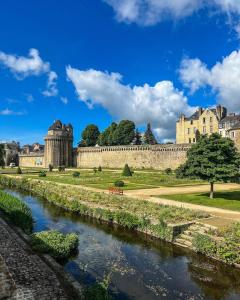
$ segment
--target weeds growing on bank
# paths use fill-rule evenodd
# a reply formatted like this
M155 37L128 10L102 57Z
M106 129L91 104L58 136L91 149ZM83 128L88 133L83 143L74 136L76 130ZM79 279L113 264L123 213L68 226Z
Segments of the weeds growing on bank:
M19 199L0 190L0 209L10 220L13 224L19 227L26 233L31 233L31 232L33 228L33 220L30 208L24 203Z

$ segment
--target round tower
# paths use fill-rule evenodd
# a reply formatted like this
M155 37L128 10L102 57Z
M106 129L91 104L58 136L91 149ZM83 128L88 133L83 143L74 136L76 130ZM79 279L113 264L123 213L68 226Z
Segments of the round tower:
M59 119L53 123L53 125L49 127L47 136L45 138L45 166L47 167L51 164L55 168L61 166L71 167L73 164L73 128L71 124L65 125Z

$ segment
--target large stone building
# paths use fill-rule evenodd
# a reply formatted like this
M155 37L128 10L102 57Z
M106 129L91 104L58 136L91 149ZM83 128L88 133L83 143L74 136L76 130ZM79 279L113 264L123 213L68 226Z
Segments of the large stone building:
M235 124L228 130L228 131L227 135L234 141L239 151L240 151L240 122L239 122Z
M18 143L14 141L9 142L5 141L0 141L0 144L2 144L4 148L4 157L5 165L8 166L11 164L9 163L13 163L17 165L18 165L18 155L20 148L19 143Z
M208 109L199 108L192 116L188 117L182 114L176 124L176 143L178 144L189 143L187 144L196 143L199 135L204 134L210 134L214 133L219 132L219 124L227 115L227 109L219 105L215 108L206 108Z

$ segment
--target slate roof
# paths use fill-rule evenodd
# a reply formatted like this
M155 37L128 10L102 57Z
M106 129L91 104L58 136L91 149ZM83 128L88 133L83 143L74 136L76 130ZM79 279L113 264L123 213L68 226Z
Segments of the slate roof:
M240 129L240 122L237 123L230 128L232 129L229 129L229 131L232 130Z

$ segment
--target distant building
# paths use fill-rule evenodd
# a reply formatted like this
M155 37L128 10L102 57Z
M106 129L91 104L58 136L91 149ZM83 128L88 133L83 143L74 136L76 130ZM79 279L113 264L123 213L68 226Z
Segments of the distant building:
M219 124L227 115L227 109L224 107L219 105L215 108L206 108L208 109L199 108L192 116L188 117L182 114L176 124L176 144L186 144L196 143L197 140L200 134L206 134L219 133Z
M16 163L14 164L18 165L18 160L19 162L18 156L18 152L19 154L20 147L19 143L18 143L14 141L9 142L5 141L0 141L0 145L1 143L4 147L5 154L4 157L5 165L8 166L11 164L9 163Z
M227 133L227 136L230 138L235 142L236 146L240 152L240 122L237 123L232 126L233 127L229 129Z
M225 137L229 137L229 130L233 128L234 126L240 122L240 115L237 115L233 113L231 114L230 114L224 118L219 122L219 132L221 136Z
M29 145L29 144L23 146L21 152L23 154L27 154L39 152L44 152L44 145L42 145L38 143L34 143L33 145Z

